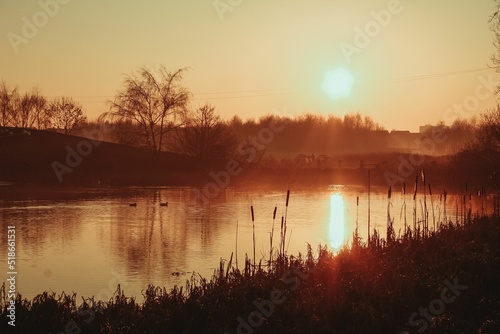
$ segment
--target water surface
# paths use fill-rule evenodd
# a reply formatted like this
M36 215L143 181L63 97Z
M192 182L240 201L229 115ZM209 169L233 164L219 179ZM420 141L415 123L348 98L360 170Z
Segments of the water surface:
M280 233L281 217L287 215L286 249L289 254L305 253L308 242L315 249L320 244L336 249L351 241L357 223L361 237L366 241L368 214L368 194L366 189L332 186L324 189L304 190L291 190L288 209L285 205L287 189L227 189L217 198L204 203L197 198L193 188L130 188L106 190L80 190L69 196L35 196L31 198L5 199L0 202L0 215L4 237L8 225L16 225L17 247L18 291L30 299L43 291L76 292L80 296L92 296L106 300L111 297L119 282L128 296L135 296L142 302L142 291L150 284L170 288L177 284L183 286L195 271L208 279L221 260L227 260L238 251L238 265L242 266L246 254L253 259L253 225L255 226L257 262L269 259L270 234L273 229L273 210L278 207L274 228L273 248L277 248ZM388 206L397 234L402 231L404 224L404 205L406 201L406 219L409 226L413 225L413 206L417 203L417 217L421 220L424 203L421 194L414 203L412 196L393 191L389 204L386 190L372 190L370 198L370 213L371 229L377 229L385 238ZM429 228L445 219L443 196L427 194L426 203L429 208ZM449 219L461 218L463 209L463 197L448 196L446 214ZM466 206L473 206L473 213L487 212L492 206L490 198L474 196L466 199ZM6 258L7 247L0 247L0 257ZM251 205L254 209L254 225L251 218ZM159 205L168 201L168 206Z

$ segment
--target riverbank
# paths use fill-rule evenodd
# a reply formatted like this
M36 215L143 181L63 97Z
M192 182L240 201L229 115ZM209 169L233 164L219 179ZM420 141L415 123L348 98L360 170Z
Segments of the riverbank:
M486 163L479 159L466 158L475 162L473 167L466 163L453 163L453 157L415 156L395 152L389 153L354 154L338 156L334 159L336 163L319 160L313 163L288 160L279 161L268 155L261 162L248 164L229 159L216 160L202 163L188 156L166 152L156 152L146 149L46 131L19 129L15 136L0 137L0 184L51 186L63 188L76 186L85 187L156 186L188 186L225 188L243 185L269 185L298 188L327 186L333 184L367 186L369 172L371 185L401 187L404 181L408 187L412 187L416 176L425 168L428 181L434 187L446 188L450 192L461 192L466 182L474 191L484 189L488 191L498 189L496 177L496 164Z
M144 301L131 299L118 287L111 301L98 301L88 298L79 310L80 298L76 294L59 296L46 292L28 301L19 296L16 303L16 332L63 332L68 328L80 328L83 333L278 333L392 333L397 332L452 333L497 333L500 328L500 312L498 308L500 272L500 218L477 219L463 225L445 225L425 239L418 235L407 234L400 240L388 243L375 237L369 246L361 244L334 254L325 249L311 250L306 255L279 257L269 269L264 262L255 268L249 263L236 269L234 262L223 263L210 280L194 275L185 286L170 290L150 286L144 292ZM0 295L2 309L0 331L7 332L6 293L2 288Z

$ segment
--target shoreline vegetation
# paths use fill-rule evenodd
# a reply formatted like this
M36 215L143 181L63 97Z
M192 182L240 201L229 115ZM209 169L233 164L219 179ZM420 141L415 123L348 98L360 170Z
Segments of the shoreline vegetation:
M261 184L298 188L324 186L335 184L367 186L367 171L371 172L371 184L375 186L402 186L402 181L414 179L421 169L425 169L430 179L435 180L434 187L445 187L451 191L459 191L458 180L467 180L471 189L479 190L483 189L490 190L498 189L496 170L497 154L490 154L487 159L477 159L478 153L466 151L450 156L420 155L418 166L410 162L416 157L405 153L369 153L338 156L329 163L316 162L306 164L302 161L278 160L274 159L250 163L229 157L202 162L191 156L168 152L157 152L147 149L47 131L17 128L9 128L10 135L0 137L0 181L13 184L9 191L23 185L61 188L78 186L83 187L162 186L193 186L202 188L209 183L216 183L221 189L230 186L257 186Z
M244 265L234 263L232 254L229 261L222 260L218 269L209 280L194 273L184 286L176 286L170 290L150 285L143 292L144 298L142 302L126 296L126 292L118 285L112 299L102 301L65 293L43 292L30 301L17 294L16 303L16 332L29 333L166 333L482 333L498 333L500 329L500 271L500 218L498 214L487 217L466 216L462 223L439 223L436 231L412 230L408 228L402 236L383 239L375 232L367 243L354 236L352 245L334 252L320 245L315 252L310 245L306 254L288 255L282 246L286 236L286 220L276 224L276 234L280 235L279 246L271 247L270 259L262 259L258 263L247 254ZM5 284L0 289L0 331L6 332L8 317L6 289Z

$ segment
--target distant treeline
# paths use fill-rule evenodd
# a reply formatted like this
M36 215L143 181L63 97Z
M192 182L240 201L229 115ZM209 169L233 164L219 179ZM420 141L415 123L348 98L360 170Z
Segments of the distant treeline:
M442 155L456 153L475 142L478 125L477 121L457 120L449 127L442 124L428 127L425 133L411 133L407 131L387 131L370 117L357 114L348 114L341 118L333 115L326 116L307 114L293 118L270 115L256 119L242 120L238 115L225 122L216 116L215 122L205 121L197 124L189 123L184 126L171 129L163 139L163 150L200 157L208 157L212 148L221 146L225 149L227 156L238 156L251 147L258 153L257 157L259 161L279 160L298 160L310 157L333 160L337 157L354 154L402 152L409 152L418 148L422 139L432 135L432 131L437 129L446 140L436 143L432 151L423 153L433 155ZM146 138L139 125L129 121L118 121L111 124L114 129L105 139L112 142L147 148ZM103 125L96 122L87 122L75 133L83 134L83 130L97 129ZM280 131L271 131L272 124L279 125ZM210 123L210 126L198 125L202 123Z

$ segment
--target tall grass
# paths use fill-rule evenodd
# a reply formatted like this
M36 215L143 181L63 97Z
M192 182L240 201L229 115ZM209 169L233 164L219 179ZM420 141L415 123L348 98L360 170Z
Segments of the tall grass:
M371 181L370 170L368 170L368 220L367 224L368 228L368 237L367 241L369 245L370 243L370 237L371 229L370 231L371 215Z
M444 288L443 281L455 278L468 289L451 304L447 304L445 312L431 319L426 333L498 333L500 329L500 314L497 303L500 296L499 250L500 220L491 218L476 218L466 224L451 223L443 224L425 238L412 235L389 243L374 232L371 244L363 244L334 253L321 245L315 253L309 245L305 256L284 255L273 260L273 266L251 268L253 263L246 258L244 270L236 269L231 259L227 262L222 261L212 277L207 279L195 274L182 286L176 286L169 290L151 285L144 290L142 303L126 296L119 284L111 300L97 301L92 298L82 298L83 303L78 307L76 294L67 295L44 292L30 301L18 295L16 299L17 332L24 333L64 332L66 325L72 321L85 333L237 333L240 318L247 321L249 315L260 310L254 305L270 299L273 291L280 291L284 297L283 303L277 304L254 332L266 333L392 333L404 331L415 332L418 328L409 323L409 316L439 297ZM5 283L0 289L0 332L7 333L7 304ZM302 273L301 279L294 278L293 273Z
M256 260L256 248L255 229L255 225L254 212L253 205L251 205L251 212L252 226L253 244L253 267L255 270Z
M387 222L386 237L388 242L392 242L395 238L395 233L393 225L394 221L394 220L395 219L391 218L390 209L392 206L392 200L391 202L392 196L392 186L389 186L388 193L387 215Z

